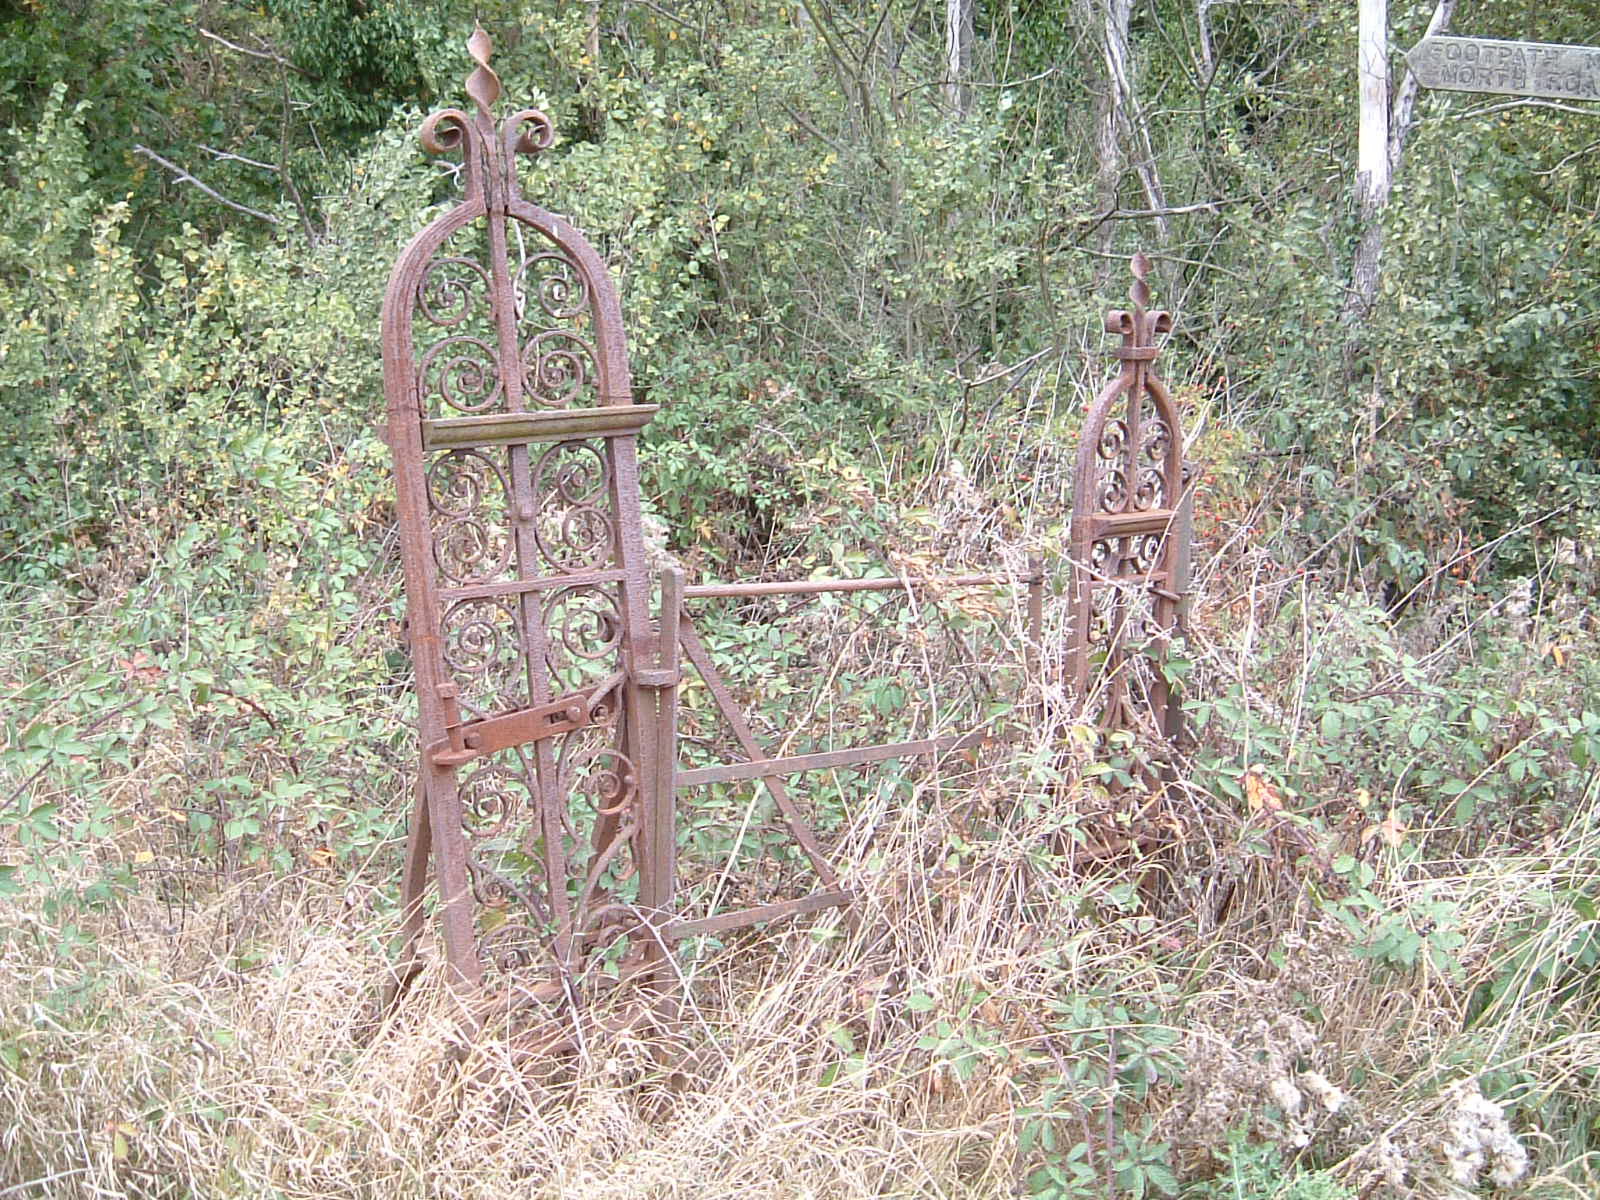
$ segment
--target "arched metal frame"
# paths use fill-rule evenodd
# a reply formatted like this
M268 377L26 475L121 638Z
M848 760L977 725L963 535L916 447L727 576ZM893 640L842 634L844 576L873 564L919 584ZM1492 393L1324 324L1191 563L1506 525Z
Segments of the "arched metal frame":
M550 954L564 982L596 941L640 933L629 953L642 963L660 963L664 947L650 932L672 901L671 783L657 771L660 695L675 672L659 668L641 530L636 439L656 408L634 403L618 298L603 260L575 228L520 196L515 159L552 144L551 122L535 109L495 119L500 83L488 65L491 43L480 29L468 45L477 66L467 84L477 112L448 109L429 116L420 138L428 153L461 153L465 196L411 240L394 267L383 306L384 372L423 755L403 886L406 919L400 978L413 971L430 860L438 879L443 946L458 990L476 992L487 971ZM575 826L568 795L587 790L594 805L586 829ZM619 910L612 885L636 873L635 896ZM485 908L498 910L492 929L480 917Z
M1182 711L1163 671L1162 655L1179 628L1188 580L1191 498L1185 489L1182 427L1167 387L1155 373L1156 339L1173 329L1169 312L1149 309L1148 261L1139 253L1133 258L1132 310L1110 310L1104 328L1123 339L1110 353L1121 361L1120 374L1097 396L1086 418L1075 469L1071 533L1072 587L1068 679L1075 705L1105 729L1138 729L1175 743L1181 735Z

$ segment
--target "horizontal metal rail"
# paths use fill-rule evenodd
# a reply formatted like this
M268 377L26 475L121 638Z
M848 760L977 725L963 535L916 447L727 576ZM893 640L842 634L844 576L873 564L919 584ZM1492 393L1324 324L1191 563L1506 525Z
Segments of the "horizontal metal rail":
M459 600L482 599L564 589L588 588L621 581L627 576L624 570L604 570L600 571L574 572L567 574L457 586L441 586L438 591L442 602L451 603Z
M941 753L983 745L994 740L994 736L982 730L968 733L914 741L880 744L864 747L712 766L678 771L676 783L679 789L716 782L732 782L864 764L899 758Z
M663 930L663 939L670 942L697 936L715 934L761 922L769 922L849 904L855 896L849 889L835 889L812 893L806 896L704 918L670 922Z
M941 577L897 577L866 579L826 579L690 585L684 589L684 598L736 598L771 595L904 590L912 590L919 587L971 587L1038 584L1043 581L1042 573L1033 572L1026 574L988 574Z

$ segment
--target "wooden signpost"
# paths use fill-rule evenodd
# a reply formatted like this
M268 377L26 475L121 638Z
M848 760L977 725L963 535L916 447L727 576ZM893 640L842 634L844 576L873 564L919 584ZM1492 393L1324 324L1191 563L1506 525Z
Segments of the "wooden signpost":
M1511 41L1449 36L1424 37L1405 57L1421 86L1432 89L1483 92L1553 99L1600 100L1600 47Z

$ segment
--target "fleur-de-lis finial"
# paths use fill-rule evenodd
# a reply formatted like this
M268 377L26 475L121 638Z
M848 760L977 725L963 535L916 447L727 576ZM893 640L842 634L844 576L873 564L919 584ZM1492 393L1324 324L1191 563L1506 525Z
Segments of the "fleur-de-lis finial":
M501 95L500 79L488 64L493 52L493 44L488 34L478 25L467 42L468 52L477 65L466 81L466 90L484 117L492 121L494 117L493 109Z

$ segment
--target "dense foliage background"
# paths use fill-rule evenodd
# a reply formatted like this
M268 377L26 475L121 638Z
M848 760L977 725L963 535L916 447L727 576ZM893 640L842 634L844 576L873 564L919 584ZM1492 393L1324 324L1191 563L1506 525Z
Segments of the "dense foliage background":
M404 831L411 714L382 415L377 310L390 262L456 183L413 139L422 112L459 99L472 20L490 31L507 95L551 113L559 143L525 172L525 191L572 218L606 252L621 283L637 378L663 412L648 433L645 491L679 558L705 575L872 569L890 556L955 566L1050 554L1061 588L1067 476L1082 405L1104 379L1099 321L1142 247L1178 327L1164 353L1204 483L1188 695L1197 727L1180 860L1084 874L1062 853L1063 796L1091 797L1106 770L1063 730L1044 730L1011 784L1037 838L936 792L930 860L968 871L1022 853L1064 923L1008 949L968 924L969 965L902 991L903 1043L818 1009L795 1103L832 1115L826 1144L911 1154L882 1128L959 1128L950 1105L997 1150L979 1165L952 1133L947 1159L865 1194L1082 1195L1438 1195L1492 1180L1454 1165L1477 1088L1512 1116L1551 1195L1591 1194L1597 1126L1595 758L1600 752L1596 654L1600 159L1593 106L1423 92L1386 211L1381 286L1370 310L1354 305L1355 4L1184 0L848 5L786 0L544 2L15 0L0 3L0 688L1 1122L0 1191L100 1185L148 1195L358 1194L385 1152L414 1163L461 1114L431 1114L396 1151L373 1116L340 1116L342 1167L285 1149L322 1116L294 1108L256 1144L228 1121L228 1076L117 1075L90 1036L160 1059L194 1038L220 1059L247 1039L257 970L309 927L347 948L341 976L376 979ZM1600 5L1461 0L1454 32L1547 41L1592 41ZM1193 1089L1223 1041L1237 1066L1277 1064L1211 1128ZM220 974L161 967L149 944L226 928ZM587 1161L538 1186L659 1195ZM1312 1073L1365 1107L1312 1129ZM1436 6L1396 1L1392 43L1412 45ZM164 1028L168 975L214 996ZM857 1127L829 1107L850 1086L884 1104ZM530 1106L555 1162L577 1162L559 1119ZM949 12L971 20L960 78L950 76ZM352 1000L327 1020L349 1019L338 1062L363 1064ZM1108 85L1108 36L1126 21L1123 87ZM1008 954L1031 965L1012 992L988 967ZM1039 898L1020 885L1011 927L1030 925ZM486 1151L457 1163L461 1179L502 1169ZM1432 1017L1397 1030L1388 994ZM623 1088L637 1150L653 1126ZM819 1165L815 1194L858 1194Z

